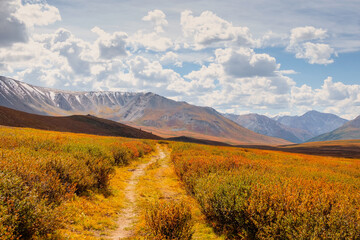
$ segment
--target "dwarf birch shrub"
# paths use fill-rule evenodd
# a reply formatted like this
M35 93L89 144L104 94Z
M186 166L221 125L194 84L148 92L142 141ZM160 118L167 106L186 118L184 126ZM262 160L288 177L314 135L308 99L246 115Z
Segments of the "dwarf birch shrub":
M225 234L230 239L360 239L360 163L358 159L349 159L318 157L287 153L219 147L214 147L177 143L173 143L172 159L175 165L176 172L192 195L196 198L208 219L217 230Z
M147 239L170 240L191 240L193 233L192 229L193 227L192 217L190 208L183 202L171 201L158 201L149 205L146 211L145 218L147 228L150 233Z
M29 129L21 129L1 127L0 132L0 239L47 239L56 238L57 230L72 217L66 211L67 202L72 201L75 195L85 195L89 191L96 191L104 195L110 193L108 188L115 166L118 165L112 151L112 146L117 145L119 150L129 153L128 163L141 155L152 151L154 143L149 141L131 140L123 138L109 137L103 137L79 134L53 132Z
M16 175L2 171L0 171L0 219L1 239L29 239L40 238L45 239L49 237L57 228L61 226L61 217L56 205L48 203L47 200L38 195L35 190L30 187Z

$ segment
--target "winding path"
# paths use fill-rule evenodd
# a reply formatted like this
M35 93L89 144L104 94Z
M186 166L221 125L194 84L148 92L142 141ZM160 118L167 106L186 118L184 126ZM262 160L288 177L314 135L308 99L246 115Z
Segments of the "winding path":
M158 154L152 157L149 162L142 164L138 165L135 169L132 169L133 173L131 177L128 182L128 184L125 190L126 203L126 207L122 211L122 213L119 218L117 222L119 227L113 232L111 239L117 240L122 239L130 238L133 234L133 226L136 220L136 196L135 189L140 177L143 176L147 167L148 166L156 161L165 157L166 156L162 149L157 145L158 150Z

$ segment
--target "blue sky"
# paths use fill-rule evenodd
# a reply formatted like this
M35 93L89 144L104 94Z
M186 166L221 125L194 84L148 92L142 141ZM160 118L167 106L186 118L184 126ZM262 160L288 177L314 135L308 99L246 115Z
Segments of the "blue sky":
M360 10L359 0L275 1L256 0L252 1L226 0L222 1L208 0L204 1L126 0L121 1L111 0L94 1L90 0L2 0L0 4L0 74L39 86L71 90L151 91L172 99L186 101L193 104L212 107L222 112L242 114L251 112L274 116L280 114L298 115L313 109L337 114L345 118L352 119L360 114Z

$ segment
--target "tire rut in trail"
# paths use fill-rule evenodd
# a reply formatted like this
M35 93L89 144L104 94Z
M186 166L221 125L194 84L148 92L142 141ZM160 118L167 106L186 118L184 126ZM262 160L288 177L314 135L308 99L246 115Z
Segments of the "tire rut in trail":
M132 228L136 219L136 196L135 189L140 177L145 174L145 169L151 164L158 160L163 158L166 156L162 149L157 145L158 154L152 157L150 161L146 163L140 165L133 169L133 173L131 177L128 182L128 184L125 190L126 206L122 211L121 215L118 219L117 224L118 222L118 227L113 233L111 239L117 240L121 239L125 239L131 237L134 233Z

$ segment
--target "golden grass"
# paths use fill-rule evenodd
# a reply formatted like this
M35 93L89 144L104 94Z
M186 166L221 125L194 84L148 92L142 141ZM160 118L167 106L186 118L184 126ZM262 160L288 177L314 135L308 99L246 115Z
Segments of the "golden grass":
M115 173L110 183L111 196L105 197L102 193L91 192L86 196L76 197L70 202L66 204L66 212L68 212L70 220L65 229L60 230L61 235L65 238L70 239L97 239L100 237L107 237L117 226L117 222L118 214L124 206L124 190L126 186L126 181L130 178L131 174L128 169L139 163L133 163L130 167L116 168Z

